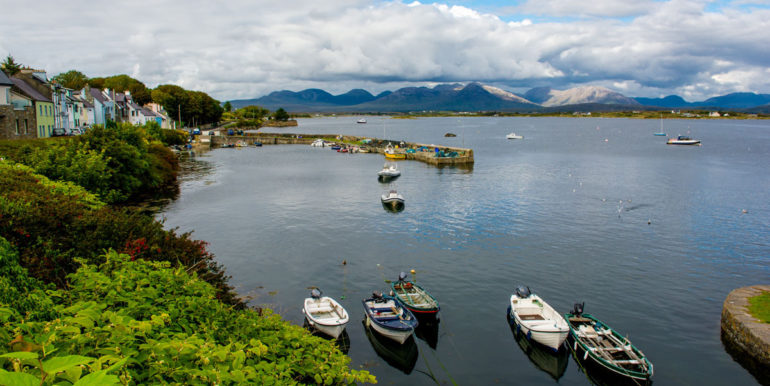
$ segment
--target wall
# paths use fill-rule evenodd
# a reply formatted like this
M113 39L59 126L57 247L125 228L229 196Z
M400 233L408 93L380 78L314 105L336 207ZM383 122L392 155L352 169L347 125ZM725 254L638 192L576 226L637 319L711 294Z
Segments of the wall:
M29 107L22 110L14 110L13 105L0 105L0 138L5 139L37 138L36 121L36 113L33 107ZM16 134L16 129L17 119L19 126L19 134ZM24 127L25 119L27 124L27 133Z

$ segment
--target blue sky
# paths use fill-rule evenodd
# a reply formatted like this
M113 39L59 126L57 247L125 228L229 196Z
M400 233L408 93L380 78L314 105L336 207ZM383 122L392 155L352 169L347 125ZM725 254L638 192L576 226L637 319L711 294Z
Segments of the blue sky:
M0 0L0 55L12 54L18 62L56 74L75 68L89 76L128 74L151 86L170 83L206 92L221 100L258 97L274 90L320 88L339 94L358 87L375 93L407 86L430 86L440 83L477 81L515 92L545 86L560 90L582 86L602 86L629 96L660 97L677 93L691 102L733 92L770 92L770 0L709 1L705 0L552 0L423 2L368 0L285 0L281 2L261 0L129 2L55 1L43 0L37 8L14 1Z

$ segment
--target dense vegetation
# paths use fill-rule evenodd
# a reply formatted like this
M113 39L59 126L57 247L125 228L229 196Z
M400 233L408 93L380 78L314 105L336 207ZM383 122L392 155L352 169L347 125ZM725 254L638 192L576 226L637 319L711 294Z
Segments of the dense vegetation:
M106 201L116 202L174 179L177 159L161 157L166 149L161 140L176 137L168 131L122 125L109 129L97 128L81 137L0 143L0 203L0 384L69 385L180 383L184 384L347 383L376 381L368 372L349 369L349 359L330 342L313 336L300 327L288 324L269 310L248 309L227 284L228 277L207 250L205 243L167 229L151 217L126 208L107 205Z

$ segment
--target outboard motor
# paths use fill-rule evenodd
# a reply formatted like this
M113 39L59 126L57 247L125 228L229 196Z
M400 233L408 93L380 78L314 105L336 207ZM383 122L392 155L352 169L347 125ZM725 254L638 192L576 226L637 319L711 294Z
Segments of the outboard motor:
M384 301L383 296L381 292L376 292L376 291L372 293L372 296L375 301L376 302L380 302Z
M398 279L398 280L403 282L407 278L407 274L404 272L400 272Z
M581 316L584 310L584 304L586 303L582 302L584 303L576 303L574 304L572 314L579 317L580 316Z
M520 286L516 288L515 292L518 297L523 299L528 297L531 295L531 291L528 287Z
M322 293L319 289L315 288L311 290L311 297L314 299L320 299L322 294Z

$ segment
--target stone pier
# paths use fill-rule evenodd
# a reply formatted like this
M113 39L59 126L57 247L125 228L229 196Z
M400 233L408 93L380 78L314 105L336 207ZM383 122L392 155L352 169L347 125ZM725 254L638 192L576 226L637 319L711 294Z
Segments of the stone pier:
M727 351L733 358L751 373L762 385L770 385L770 323L762 323L750 314L748 310L749 303L748 299L766 292L770 292L770 285L754 285L733 290L727 297L723 305L721 320L721 337Z

